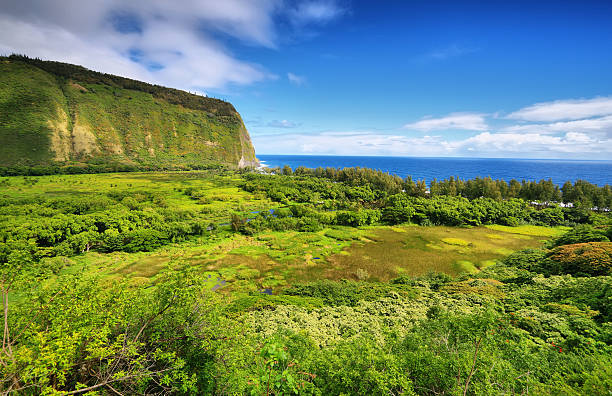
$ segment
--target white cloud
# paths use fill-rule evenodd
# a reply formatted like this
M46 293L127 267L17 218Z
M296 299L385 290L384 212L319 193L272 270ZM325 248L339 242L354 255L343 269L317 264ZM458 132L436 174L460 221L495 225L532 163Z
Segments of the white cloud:
M612 137L612 116L601 117L588 119L541 124L528 124L514 125L507 127L501 129L501 132L510 133L534 133L547 134L570 133L580 133L598 136L603 136Z
M301 26L312 23L326 23L338 17L346 12L346 9L340 6L337 1L327 0L315 0L313 1L306 1L299 3L293 8L289 9L287 13L292 24L299 26Z
M3 0L0 10L0 54L14 53L83 65L88 68L182 89L201 91L214 88L222 88L230 84L248 84L275 77L261 66L238 58L223 45L218 35L230 36L246 44L273 48L277 47L279 40L275 18L303 10L302 24L312 24L330 20L338 16L341 10L332 2L303 1L291 4L284 0L184 0L177 2L162 0L53 0Z
M306 80L306 78L302 76L297 75L293 73L289 72L288 74L287 72L287 77L290 83L294 84L298 86L305 84Z
M475 52L476 52L480 49L475 48L465 47L454 44L447 47L431 51L422 55L417 57L415 60L419 62L425 62L439 60L439 61Z
M509 120L497 117L495 113L452 113L446 116L437 118L426 118L404 126L402 133L384 133L376 131L316 132L309 133L254 134L253 139L259 154L311 154L346 155L421 156L541 158L612 159L612 115L575 120L543 123L527 122L513 126ZM456 130L473 131L472 136L460 138ZM424 136L414 136L414 131L421 131Z
M481 154L508 154L522 156L526 153L546 153L549 155L553 154L570 153L582 154L589 153L611 153L612 149L601 145L606 143L606 141L598 141L582 133L568 133L562 136L555 136L532 133L518 134L520 133L495 133L485 132L453 144L457 151L462 152L477 152Z
M576 120L600 116L612 115L612 97L603 97L599 98L570 100L563 100L539 103L521 109L508 115L506 118L526 121L545 122L568 120Z
M300 125L296 123L286 120L273 120L269 122L265 125L267 126L275 128L294 128Z
M446 150L447 144L438 137L427 136L419 138L409 138L399 135L388 135L371 132L326 132L309 134L303 133L276 135L256 135L252 137L259 153L264 154L268 153L299 154L309 153L339 155L387 155L392 156L415 155L425 156L432 155L445 155L450 153Z
M568 133L562 136L553 136L530 133L526 134L493 133L484 132L465 139L452 141L440 136L409 137L395 134L384 134L373 132L323 132L319 133L303 133L276 135L256 135L252 138L260 154L306 154L349 155L419 156L482 156L495 157L580 158L586 156L593 159L607 159L612 153L612 139L599 140L580 133Z
M444 117L438 118L426 118L416 122L404 125L403 129L409 129L428 132L430 131L451 130L464 130L483 131L489 129L485 121L485 115L476 113L453 113Z

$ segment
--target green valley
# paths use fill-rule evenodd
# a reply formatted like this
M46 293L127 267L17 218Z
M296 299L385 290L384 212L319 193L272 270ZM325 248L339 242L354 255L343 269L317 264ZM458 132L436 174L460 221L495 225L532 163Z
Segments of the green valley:
M447 1L265 0L130 1L0 0L0 396L612 396L612 1Z
M604 394L609 387L610 347L609 333L612 254L610 215L583 208L536 209L521 199L464 198L440 194L422 197L418 189L410 191L411 182L370 170L346 169L336 176L269 170L268 174L219 170L208 171L90 174L0 178L0 252L3 298L6 315L0 387L26 394L168 394L497 394L514 392Z

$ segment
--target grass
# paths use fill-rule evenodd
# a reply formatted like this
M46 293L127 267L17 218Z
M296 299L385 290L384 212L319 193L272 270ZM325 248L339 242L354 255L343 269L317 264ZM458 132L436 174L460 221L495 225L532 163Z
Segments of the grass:
M57 119L60 113L65 111L65 98L54 77L38 69L20 63L0 62L0 165L13 164L21 162L25 159L30 159L33 163L52 161L51 141L52 128L49 122Z
M218 245L216 249L204 255L193 256L189 261L193 265L206 265L206 270L222 272L232 280L247 267L258 271L250 273L248 278L260 287L271 288L283 287L298 280L306 281L324 278L336 280L345 279L378 281L385 281L400 275L422 275L432 271L444 272L454 275L464 272L473 273L492 265L499 259L517 250L541 245L539 237L531 237L498 231L499 238L489 238L492 231L484 227L465 228L443 227L394 227L376 226L361 230L348 228L340 229L327 229L317 233L280 232L264 233L255 238L234 238Z
M515 227L499 225L486 225L485 227L492 230L505 232L506 233L515 234L533 237L544 237L548 238L558 236L562 234L570 229L569 227L550 227L530 225L523 225Z
M359 242L343 250L343 254L335 254L327 260L333 265L324 271L325 277L333 279L357 279L357 269L366 270L372 280L388 280L399 275L422 275L432 271L443 272L455 275L462 272L475 272L490 265L514 251L530 247L539 247L541 243L538 237L518 235L497 230L498 238L491 238L492 231L484 227L465 228L443 227L417 227L407 226L398 232L396 227L375 227L366 235L370 242Z
M128 276L136 283L153 278L170 263L199 267L203 273L210 274L212 279L220 278L227 281L224 291L270 288L274 290L288 286L297 281L310 281L325 278L335 280L346 279L376 281L386 281L400 275L422 275L432 271L443 272L454 275L461 273L474 273L491 265L497 260L516 250L540 245L539 237L517 238L515 234L507 233L502 240L488 238L490 230L484 227L466 228L440 227L394 227L376 226L363 230L347 228L339 229L326 229L316 233L280 232L269 232L253 237L228 233L213 240L197 239L165 247L151 253L120 253L102 254L91 252L71 259L79 265L68 268L84 267L91 271L97 271L112 280ZM328 235L335 235L341 239L332 238Z
M254 211L277 207L275 203L264 197L246 192L238 187L239 179L212 175L206 172L140 173L95 174L77 175L58 175L34 177L11 177L0 179L9 181L0 189L0 198L6 198L16 202L41 199L72 199L76 196L96 198L107 193L132 193L140 191L159 196L169 207L187 210L196 210L210 214L210 221L220 223L228 221L232 212L237 211L242 212L246 215ZM191 188L205 196L218 197L226 196L232 199L214 200L206 204L185 194L187 188ZM28 216L23 216L25 222Z
M441 241L449 245L456 246L461 246L465 247L470 245L470 242L468 242L459 238L452 238L448 237L446 238L442 238Z

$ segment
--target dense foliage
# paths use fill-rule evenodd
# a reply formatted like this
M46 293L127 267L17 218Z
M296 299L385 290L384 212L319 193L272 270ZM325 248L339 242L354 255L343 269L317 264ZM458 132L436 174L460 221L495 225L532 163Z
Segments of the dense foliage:
M283 168L266 168L267 172L286 175L307 176L332 180L354 186L367 186L374 190L383 191L389 194L395 194L401 191L410 196L421 197L428 195L443 195L464 197L469 199L482 198L503 199L520 198L527 201L538 201L545 204L553 202L562 202L603 209L612 207L612 189L610 185L598 186L583 180L578 180L573 184L568 181L560 188L550 180L530 181L518 181L513 179L508 182L500 179L496 181L489 177L469 179L465 180L458 177L453 177L440 181L434 179L430 181L429 186L422 179L416 182L409 176L404 179L384 172L365 168L320 168L313 169L302 167L292 170L288 165Z
M73 165L22 166L10 166L0 167L0 176L35 176L56 175L65 174L69 175L74 174L92 174L105 173L128 172L165 171L206 170L215 170L226 169L228 165L211 163L207 164L163 164L165 165L158 164L140 165L116 163L90 163L85 164Z
M451 194L408 194L402 179L370 171L357 182L357 169L343 179L297 175L266 175L217 172L9 177L0 180L0 289L5 316L0 364L0 391L21 394L177 394L328 395L351 394L388 395L608 394L612 388L612 297L610 215L583 208L534 207L522 198L462 197ZM359 260L342 249L353 244L376 243L370 230L427 230L438 224L456 226L493 225L463 230L485 229L484 239L508 238L497 230L533 228L545 232L560 224L575 226L566 233L526 250L501 252L505 258L470 271L395 277L390 283L377 280L361 268L352 280L334 278L329 271L340 261L309 253L312 246L351 260ZM439 227L445 247L423 243L423 252L448 250L460 255L480 242L448 237L451 227ZM273 282L286 271L293 271L298 280L283 286ZM159 270L142 277L161 255L167 260ZM298 278L314 267L319 278ZM389 256L385 266L391 271L399 257ZM271 274L263 283L257 275L266 271ZM140 277L128 271L141 265ZM124 264L118 272L108 262ZM517 234L517 241L530 236Z
M214 113L221 116L236 117L236 111L231 103L218 99L194 94L176 89L151 84L105 73L96 72L77 65L52 61L46 61L36 58L31 58L24 55L12 54L7 59L11 61L16 61L31 65L55 75L65 78L88 83L103 84L110 86L149 93L156 97L173 104L179 104L185 107L197 110L202 110Z
M425 225L476 226L484 224L498 224L512 226L521 224L556 225L597 222L600 217L593 211L580 205L576 207L567 207L535 205L521 198L509 198L505 199L480 196L471 199L455 194L427 194L423 183L418 183L422 188L410 187L412 181L372 170L363 170L358 168L306 170L299 168L289 176L290 169L274 177L258 174L247 174L242 188L253 193L263 192L272 200L290 207L291 212L263 213L240 229L250 234L266 228L278 230L296 229L303 230L315 230L322 225L336 224L356 227L375 224L381 221L387 224L399 224L409 222ZM477 184L486 179L467 180L468 185ZM609 192L609 185L597 191ZM312 175L302 176L309 171Z

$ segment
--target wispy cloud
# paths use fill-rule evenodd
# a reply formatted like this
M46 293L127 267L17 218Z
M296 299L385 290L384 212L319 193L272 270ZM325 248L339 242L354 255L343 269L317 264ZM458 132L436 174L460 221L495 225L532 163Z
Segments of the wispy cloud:
M452 130L461 130L484 131L488 129L488 126L485 121L485 115L478 113L452 113L446 116L438 118L425 118L416 122L404 125L403 129L408 129L429 132L429 131Z
M461 46L454 44L447 47L436 49L426 53L420 55L415 58L416 61L421 63L425 62L446 60L447 59L461 56L479 51L479 49L474 47Z
M553 157L560 157L570 153L580 156L591 153L604 157L612 153L611 139L598 140L581 133L570 132L560 136L554 136L535 133L495 133L485 132L464 140L452 143L457 150L464 153L479 153L477 155L522 157L526 156Z
M400 135L387 135L374 132L346 131L334 132L306 133L284 134L281 138L277 135L265 135L253 136L254 143L261 153L275 153L298 154L310 153L340 155L414 155L417 150L421 155L439 153L441 140L437 137L408 138Z
M511 113L506 117L510 119L525 121L546 122L566 120L577 120L600 116L612 115L612 97L601 97L590 99L582 99L562 100L538 103L521 109Z
M508 126L500 129L501 132L508 133L535 133L542 134L575 133L581 133L591 135L598 135L612 137L612 116L605 116L595 118L549 123L532 123Z
M266 124L266 126L276 128L295 128L299 126L300 124L286 120L272 120Z
M298 86L304 85L306 83L306 79L304 76L300 76L290 72L288 74L287 72L287 77L290 83L291 83Z
M287 14L291 23L296 26L303 26L307 24L318 23L326 23L337 18L347 12L346 8L341 6L338 1L328 0L314 0L310 1L305 1L298 3L293 7L287 10Z

